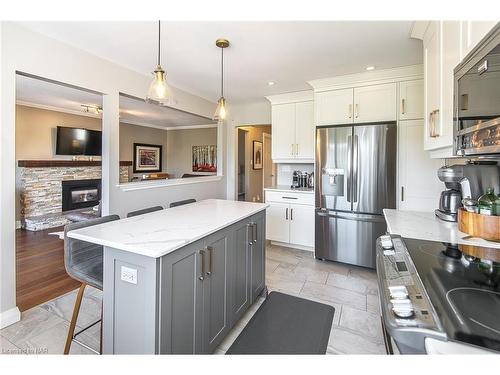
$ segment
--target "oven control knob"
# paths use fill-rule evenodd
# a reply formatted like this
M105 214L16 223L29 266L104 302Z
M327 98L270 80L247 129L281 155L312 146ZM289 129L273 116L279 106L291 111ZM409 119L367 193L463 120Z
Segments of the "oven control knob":
M412 302L407 298L405 299L401 299L391 300L392 306L393 304L392 310L395 315L400 318L411 318L414 314L414 308Z
M391 299L398 300L403 300L408 299L408 291L405 285L401 286L389 286L388 288Z
M413 317L414 315L414 310L413 308L407 309L405 309L393 307L393 313L399 318L407 319Z
M380 242L383 248L387 250L387 249L391 249L394 247L392 243L392 239L391 236L390 236L384 235L386 236L380 236Z

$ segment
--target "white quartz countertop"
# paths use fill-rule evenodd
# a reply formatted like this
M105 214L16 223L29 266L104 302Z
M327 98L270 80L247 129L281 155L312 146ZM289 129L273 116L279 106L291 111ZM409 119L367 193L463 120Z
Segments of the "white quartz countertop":
M194 203L162 210L142 215L101 224L68 232L69 237L146 256L157 258L167 254L186 245L226 227L267 208L268 204L213 199L209 199Z
M387 225L387 229L390 234L397 234L409 238L469 245L496 248L500 248L500 243L489 241L475 237L471 237L466 233L459 231L457 223L443 221L437 218L433 212L404 211L392 209L384 209L383 211Z
M301 193L310 194L314 194L314 189L312 188L302 188L292 189L290 185L278 185L276 186L264 188L265 191L269 191L288 192Z

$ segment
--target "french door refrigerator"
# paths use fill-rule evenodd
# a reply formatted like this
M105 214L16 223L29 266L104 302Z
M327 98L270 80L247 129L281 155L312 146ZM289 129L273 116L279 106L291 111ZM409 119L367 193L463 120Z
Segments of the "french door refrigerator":
M396 166L397 132L396 122L384 123L320 127L316 128L316 177L315 200L316 204L315 217L315 258L337 261L371 268L375 268L375 247L376 239L387 231L382 209L396 207Z

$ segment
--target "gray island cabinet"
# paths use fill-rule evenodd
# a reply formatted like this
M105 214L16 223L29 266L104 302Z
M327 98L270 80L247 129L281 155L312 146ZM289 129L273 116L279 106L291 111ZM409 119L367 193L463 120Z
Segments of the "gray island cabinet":
M259 295L265 293L265 204L216 200L207 200L195 204L151 213L134 220L126 219L118 221L113 225L102 225L99 232L77 230L69 233L71 237L104 244L103 315L103 354L194 354L212 353L235 324ZM197 232L198 238L192 241L180 240L173 228L169 228L169 233L157 234L164 231L157 221L170 222L181 231L182 222L193 222L187 232ZM110 247L114 234L107 236L103 233L119 231L120 221L123 229L121 242ZM168 243L174 250L164 251L158 242ZM186 219L183 215L194 215L193 220ZM205 231L209 234L200 237Z

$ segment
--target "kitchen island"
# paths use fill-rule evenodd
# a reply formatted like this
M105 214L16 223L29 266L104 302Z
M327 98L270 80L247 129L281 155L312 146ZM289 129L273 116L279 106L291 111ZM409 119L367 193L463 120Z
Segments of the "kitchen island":
M102 245L104 249L103 300L103 354L157 354L212 353L234 325L260 294L265 292L265 216L266 204L209 199L204 201L68 232L68 237Z
M457 244L487 247L492 248L500 248L500 243L486 240L472 236L458 230L458 224L455 222L447 222L440 219L435 216L434 212L407 211L391 209L384 209L383 211L387 226L388 233L395 234L408 238Z

